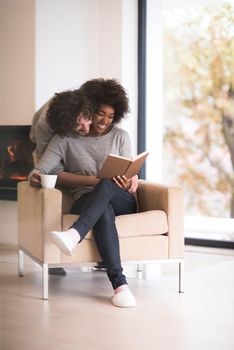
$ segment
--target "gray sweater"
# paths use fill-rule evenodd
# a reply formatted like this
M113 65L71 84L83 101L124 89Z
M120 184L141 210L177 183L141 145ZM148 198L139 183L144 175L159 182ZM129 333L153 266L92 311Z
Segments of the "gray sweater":
M131 145L129 136L127 132L115 126L114 125L110 132L102 136L97 137L87 136L83 136L76 134L71 134L65 138L58 135L55 135L50 142L46 150L36 168L40 172L45 174L54 173L54 170L62 160L64 168L59 170L64 170L75 174L97 176L108 154L110 153L126 157L131 157ZM92 191L93 186L79 186L71 190L74 200L78 199L82 194Z
M33 118L32 125L31 127L29 136L32 141L36 144L36 147L34 151L34 160L36 165L37 165L47 146L54 134L54 132L49 125L46 120L46 115L51 99L45 103L35 114Z

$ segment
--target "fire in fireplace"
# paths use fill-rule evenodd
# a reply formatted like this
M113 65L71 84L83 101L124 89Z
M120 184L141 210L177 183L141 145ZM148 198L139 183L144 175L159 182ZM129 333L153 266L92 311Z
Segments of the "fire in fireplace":
M23 180L27 180L28 175L33 168L33 160L32 153L35 146L29 138L30 125L5 126L0 126L0 199L13 200L17 200L17 183Z

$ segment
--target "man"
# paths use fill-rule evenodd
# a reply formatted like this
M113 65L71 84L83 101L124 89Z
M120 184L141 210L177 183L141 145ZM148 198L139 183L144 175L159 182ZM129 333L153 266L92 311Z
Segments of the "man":
M30 132L30 138L36 145L33 153L34 165L36 167L54 134L58 134L65 137L69 132L74 132L84 136L88 134L92 120L93 111L92 106L86 96L79 92L79 90L75 90L73 91L67 91L55 94L53 98L46 102L34 115ZM29 179L31 184L40 186L40 174L30 172ZM49 268L49 274L58 275L66 275L66 271L62 268ZM60 169L64 168L62 164L60 164L52 171L55 173Z
M29 137L36 145L33 156L35 165L39 162L49 142L55 133L63 134L66 135L70 131L74 131L82 135L88 135L92 117L92 106L86 97L77 90L72 91L67 91L55 94L55 96L44 104L34 115ZM57 130L57 120L53 120L53 112L53 103L59 99L60 103L58 112L59 114L59 118L64 120L63 124L64 128L63 130Z

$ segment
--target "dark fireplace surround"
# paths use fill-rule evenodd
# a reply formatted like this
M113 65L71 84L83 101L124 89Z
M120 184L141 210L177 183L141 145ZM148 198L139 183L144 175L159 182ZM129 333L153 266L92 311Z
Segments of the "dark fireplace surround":
M17 200L17 183L20 181L27 180L28 175L33 168L33 158L32 153L35 146L29 138L30 125L4 125L0 127L0 200Z

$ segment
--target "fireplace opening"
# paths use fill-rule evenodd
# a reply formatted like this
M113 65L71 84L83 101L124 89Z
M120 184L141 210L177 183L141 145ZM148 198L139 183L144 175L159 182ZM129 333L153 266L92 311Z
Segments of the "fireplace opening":
M0 126L0 199L7 200L17 200L17 183L20 181L27 180L28 175L34 166L32 153L34 149L35 145L29 138L30 125L5 126Z

